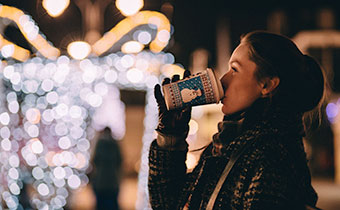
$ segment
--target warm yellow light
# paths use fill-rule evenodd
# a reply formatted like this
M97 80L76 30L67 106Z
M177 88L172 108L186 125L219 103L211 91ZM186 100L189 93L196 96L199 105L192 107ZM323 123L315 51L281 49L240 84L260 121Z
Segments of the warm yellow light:
M77 42L73 42L68 45L67 50L70 56L74 58L75 59L81 60L85 58L89 55L91 51L91 47L87 42L81 41L75 41Z
M57 17L57 16L61 15L68 6L70 2L70 0L43 0L42 4L45 9L49 15L53 17Z
M6 6L4 5L0 7L0 17L8 19L14 21L17 25L19 29L28 42L34 46L44 57L51 59L55 59L60 55L60 51L56 48L51 45L45 38L40 35L38 27L34 27L34 22L30 20L28 16L24 14L24 12L14 7ZM7 40L0 35L0 47L11 44L14 46L14 53L10 56L15 59L23 62L27 60L30 56L30 52L27 50Z
M41 118L41 114L39 110L40 109L33 108L31 108L27 110L26 113L26 117L29 122L33 124L37 124L39 123Z
M75 167L75 168L80 169L84 167L85 167L86 163L86 158L83 153L78 152L76 155L76 163L77 163Z
M14 46L13 44L9 44L7 45L6 45L1 48L1 53L3 57L8 58L12 56L13 56L14 52Z
M144 5L144 4L143 0L116 0L116 6L120 11L123 15L127 16L131 16L137 13Z
M46 153L45 158L46 163L50 166L55 166L54 162L53 164L53 159L56 154L56 152L52 151L50 151Z
M176 74L180 75L184 75L183 74L185 70L185 69L178 65L174 64L166 64L162 66L161 70L160 70L162 74L163 74L167 77L171 77Z
M120 22L109 31L100 39L92 45L93 52L99 56L107 51L118 41L126 34L138 26L148 24L153 26L157 28L157 34L155 39L150 42L149 46L151 51L157 53L161 51L168 44L168 40L171 35L166 32L170 32L170 23L168 19L162 14L158 12L152 11L140 11L140 12L132 16L127 17Z
M121 48L122 52L125 53L137 53L143 50L144 46L144 45L136 41L131 41L124 43Z
M1 55L5 57L7 57L5 56L11 57L15 59L23 62L27 60L29 58L30 54L31 53L27 50L14 44L10 42L5 39L0 35L0 45L1 51L2 51L5 53ZM13 53L7 51L11 50L5 48L11 48L12 45L14 48L14 49Z

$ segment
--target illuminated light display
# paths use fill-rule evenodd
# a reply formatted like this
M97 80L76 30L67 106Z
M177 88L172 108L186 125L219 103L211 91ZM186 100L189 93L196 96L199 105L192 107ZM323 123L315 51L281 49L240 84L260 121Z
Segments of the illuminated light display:
M118 41L126 34L134 28L140 25L148 25L152 28L157 28L157 34L154 40L151 41L149 47L151 51L157 53L163 50L165 46L169 43L167 39L170 32L170 23L168 19L162 14L158 12L150 11L141 11L136 14L132 16L125 18L109 31L100 39L92 46L94 54L101 55L107 51Z
M16 196L20 194L23 182L22 178L33 177L32 185L36 191L33 202L36 208L60 208L66 204L67 195L58 193L80 188L88 183L85 173L89 163L90 155L89 151L94 131L110 124L118 138L123 138L125 131L125 123L113 121L115 119L124 120L124 106L120 100L119 89L129 88L147 91L146 117L144 121L145 131L143 138L144 143L153 139L154 131L157 121L157 105L153 97L153 86L159 82L159 76L155 73L154 69L167 65L177 66L173 63L172 55L168 53L155 53L144 51L136 54L113 53L101 58L85 59L81 61L72 60L65 56L61 56L55 61L33 58L24 63L2 64L0 69L3 76L3 82L7 88L2 90L5 95L1 101L3 109L0 115L0 124L2 167L1 174L9 174L6 179L1 181L3 188L2 193L7 195L3 198L7 206L18 207L20 204ZM146 63L145 61L150 58L159 63ZM118 108L113 112L108 114L107 110L112 110L112 105ZM143 154L147 154L148 144L145 143ZM147 171L140 174L146 182Z
M23 35L31 45L40 52L42 56L50 59L54 59L60 55L60 51L56 48L51 45L39 32L39 28L31 18L30 16L26 15L20 10L16 8L4 5L0 5L0 17L9 19L15 22ZM14 49L13 50L13 54L9 57L12 57L20 61L24 61L29 58L29 54L28 50L13 44ZM1 49L9 44L10 42L6 40L0 35L1 40L0 45Z
M92 49L95 54L99 56L106 52L126 34L137 26L144 25L149 25L150 28L157 29L157 33L155 39L151 41L151 35L146 34L146 32L142 33L139 39L141 39L141 43L149 43L150 41L149 47L151 51L157 53L162 51L167 46L170 36L170 22L164 15L158 12L150 11L141 11L134 15L125 18L104 35L103 37L93 44ZM39 28L31 18L31 17L25 14L19 9L9 6L1 5L0 13L0 17L9 19L15 22L21 32L30 44L44 57L50 59L55 59L60 55L60 51L49 43L39 32ZM12 43L5 39L0 34L0 45L1 49L5 47L5 58L12 57L19 61L26 61L30 55L29 51Z
M123 20L90 48L98 55L107 54L101 57L92 57L82 56L72 59L63 55L46 40L30 16L15 8L1 5L0 17L9 19L15 22L26 39L38 51L37 55L42 57L31 58L29 51L14 44L1 37L2 41L0 46L2 57L10 60L1 62L0 69L0 75L3 79L0 88L4 96L0 98L0 163L1 167L0 175L5 178L0 180L1 201L10 209L20 208L19 196L26 182L32 186L34 191L31 203L35 209L62 209L66 204L70 191L79 189L88 183L88 177L84 174L89 165L91 140L94 136L95 131L109 125L117 139L122 139L125 133L125 106L120 100L119 89L130 89L146 91L146 100L144 126L143 144L138 186L138 205L144 207L148 205L147 190L147 157L149 146L155 136L154 129L157 123L157 104L153 96L153 88L161 79L174 73L183 74L184 69L175 62L174 56L170 53L161 52L170 39L170 24L166 17L160 13L149 11L142 11ZM139 25L146 25L150 27L134 32L135 41L142 45L149 44L150 51L145 50L131 54L126 54L122 52L108 53L109 48L116 43L126 34ZM157 34L152 41L151 31L157 29ZM13 58L24 63L13 62L10 58Z

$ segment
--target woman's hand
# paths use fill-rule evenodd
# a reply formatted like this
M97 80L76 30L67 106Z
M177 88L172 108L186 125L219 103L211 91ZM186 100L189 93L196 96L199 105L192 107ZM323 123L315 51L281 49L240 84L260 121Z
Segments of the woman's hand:
M156 130L161 133L166 135L173 136L181 136L185 135L186 137L189 130L189 126L188 124L191 118L191 107L186 107L183 109L167 110L165 102L164 97L161 92L161 88L159 84L157 84L154 89L154 93L156 100L158 104L159 114L159 121L158 126ZM170 82L175 82L180 79L180 75L174 75ZM169 78L164 78L162 85L169 84L170 80ZM184 73L184 78L190 76L190 71L186 70Z

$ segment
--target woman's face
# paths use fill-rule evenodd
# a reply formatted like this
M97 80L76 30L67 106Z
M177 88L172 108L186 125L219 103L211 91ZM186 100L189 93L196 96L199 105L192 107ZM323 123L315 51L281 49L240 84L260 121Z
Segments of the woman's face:
M248 53L249 49L247 44L241 43L233 52L229 62L229 68L226 74L221 78L221 82L224 90L224 97L222 100L222 112L227 115L232 114L245 109L252 105L255 100L261 97L261 91L264 85L257 81L256 76L255 78L256 64L250 60Z

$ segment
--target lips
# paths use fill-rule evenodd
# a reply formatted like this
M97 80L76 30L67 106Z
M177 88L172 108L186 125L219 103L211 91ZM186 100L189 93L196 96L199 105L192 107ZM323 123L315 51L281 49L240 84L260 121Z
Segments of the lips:
M228 87L224 87L226 86L222 83L222 87L224 94L225 92L227 88Z
M220 101L223 105L226 98L224 95Z

